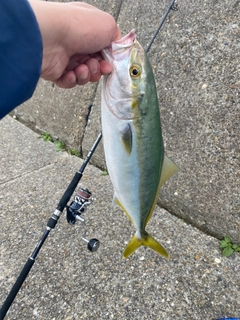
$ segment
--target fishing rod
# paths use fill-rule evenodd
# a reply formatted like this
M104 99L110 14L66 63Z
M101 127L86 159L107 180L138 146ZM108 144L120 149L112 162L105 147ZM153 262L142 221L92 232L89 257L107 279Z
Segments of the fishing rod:
M176 5L176 0L172 0L167 10L159 24L151 40L150 41L150 42L145 50L147 51L145 52L149 52L150 49L155 39L163 25L165 21L171 10L176 11L178 10L177 3Z
M101 134L99 134L91 149L85 159L79 170L75 174L72 180L65 191L57 206L57 207L48 221L47 226L40 240L37 245L32 254L28 259L26 263L7 297L0 310L0 320L3 320L12 303L26 278L32 267L41 248L48 236L51 230L54 229L65 207L67 211L67 219L70 224L74 224L78 220L82 222L84 226L84 234L82 238L87 244L87 248L92 252L96 251L99 247L99 241L94 238L88 241L85 237L86 231L84 220L81 215L85 210L88 205L92 203L91 192L87 189L79 188L76 196L73 202L68 207L67 205L73 193L82 177L84 171L93 154L99 143L101 139Z
M34 264L40 250L52 229L54 229L64 209L66 208L66 216L68 223L74 225L78 220L84 225L84 233L81 239L86 242L88 250L94 252L98 250L100 243L98 239L94 238L89 240L85 238L86 230L85 220L82 216L82 214L93 201L93 199L89 190L85 188L79 188L73 200L68 207L68 203L83 175L85 169L102 138L102 133L100 133L82 164L80 168L75 174L72 180L65 191L50 219L48 220L46 228L42 236L32 254L28 259L16 281L2 306L0 310L0 320L3 320L11 305ZM159 25L149 43L145 51L148 52L157 35L171 10L177 11L175 3L176 0L172 0Z

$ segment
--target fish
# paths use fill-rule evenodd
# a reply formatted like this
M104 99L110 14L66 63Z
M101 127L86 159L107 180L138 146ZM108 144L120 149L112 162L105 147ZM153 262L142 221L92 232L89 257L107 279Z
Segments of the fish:
M149 247L164 257L168 257L168 253L163 246L146 231L146 226L152 215L156 204L160 189L165 181L178 170L177 165L170 160L164 153L164 145L162 135L160 116L157 93L153 72L147 54L137 39L135 30L131 30L129 34L116 41L112 42L108 47L102 50L102 54L105 60L112 64L113 68L112 72L108 75L103 76L101 100L101 113L103 144L107 168L114 189L113 204L119 206L126 214L136 229L136 233L130 240L123 253L124 258L129 257L135 250L141 246Z

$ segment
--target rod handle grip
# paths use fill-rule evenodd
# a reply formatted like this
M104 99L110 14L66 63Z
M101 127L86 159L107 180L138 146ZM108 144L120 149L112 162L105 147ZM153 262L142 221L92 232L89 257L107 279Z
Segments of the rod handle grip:
M8 296L2 306L0 310L0 320L3 320L11 305L21 287L27 276L33 265L35 261L34 259L29 258L26 263L17 279L10 292Z

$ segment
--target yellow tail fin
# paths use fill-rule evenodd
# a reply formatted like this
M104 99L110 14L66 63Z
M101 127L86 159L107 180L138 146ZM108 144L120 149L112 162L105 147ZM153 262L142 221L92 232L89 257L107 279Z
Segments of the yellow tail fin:
M161 255L167 258L168 258L168 254L164 248L150 235L146 232L144 235L144 237L140 239L135 235L130 240L125 249L123 254L124 258L126 258L131 255L134 251L142 245L143 245L152 249Z

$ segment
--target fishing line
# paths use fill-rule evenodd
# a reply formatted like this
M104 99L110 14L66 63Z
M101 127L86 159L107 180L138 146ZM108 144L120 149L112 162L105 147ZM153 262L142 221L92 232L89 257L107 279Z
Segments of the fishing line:
M57 207L48 221L47 226L41 238L32 254L27 261L0 310L0 320L3 320L21 287L29 273L41 248L48 236L51 230L54 229L64 209L66 208L67 214L67 222L74 225L79 220L84 226L84 234L81 239L88 243L87 244L88 249L93 252L97 250L99 246L99 241L95 238L88 240L85 238L86 230L84 219L81 215L85 210L87 206L91 204L93 200L91 196L91 192L87 189L79 188L74 199L69 206L67 205L71 197L82 177L83 172L100 141L102 137L102 133L100 133L97 138L79 170L75 174L59 202ZM177 11L175 0L172 0L149 44L146 49L147 53L150 49L150 48L171 10Z

